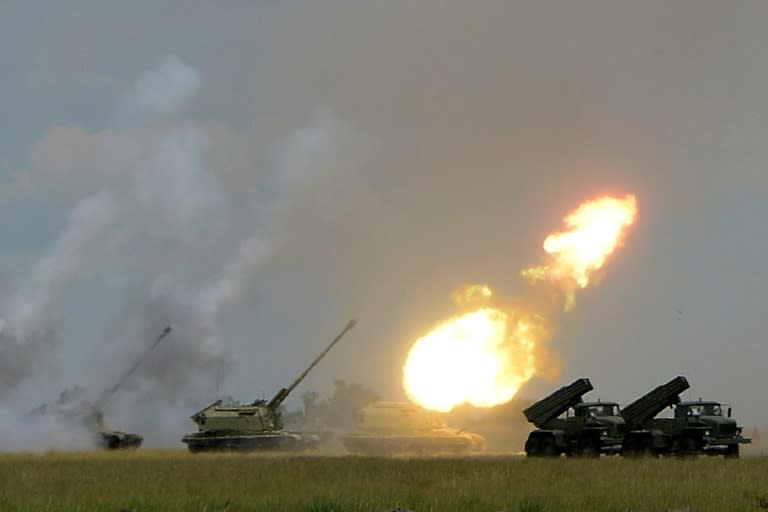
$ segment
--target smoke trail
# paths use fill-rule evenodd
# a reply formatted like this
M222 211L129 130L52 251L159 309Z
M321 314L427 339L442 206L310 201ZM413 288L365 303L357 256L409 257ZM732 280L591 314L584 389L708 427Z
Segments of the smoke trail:
M92 246L110 230L117 214L114 198L107 191L84 198L70 213L66 228L49 253L39 260L28 277L21 283L21 287L7 306L9 327L18 339L23 340L27 337L27 333L42 321L45 309L58 289L77 276L83 270L99 262L87 258L97 250Z
M200 292L199 307L201 313L204 318L214 319L220 308L223 304L237 300L248 280L259 265L267 261L273 252L270 242L261 235L254 235L253 237L243 240L240 244L237 252L233 259L225 264L219 277L214 283Z
M79 200L68 216L66 226L51 247L33 266L31 272L19 281L19 288L4 304L5 317L0 334L0 388L7 397L25 381L44 376L44 364L52 364L54 335L50 319L63 290L76 281L94 276L107 277L115 281L152 283L179 250L195 246L197 239L219 221L226 202L215 174L206 167L204 159L208 142L204 131L194 124L173 121L172 116L182 113L199 88L198 72L171 55L140 77L134 88L121 97L115 117L122 130L91 134L75 130L51 130L45 143L36 147L38 161L55 162L60 151L68 152L67 142L74 134L80 143L77 151L60 160L69 165L68 169L54 169L74 178L81 167L91 173L90 180L100 185L101 190ZM158 360L155 370L163 375L170 395L203 370L223 363L224 358L209 325L200 325L195 315L170 306L167 297L152 296L136 319L151 331L155 323L178 322L176 338L185 342L178 353ZM60 425L54 413L36 420L34 427L50 433L81 430L68 424ZM86 384L109 382L92 369L82 374ZM100 360L92 366L124 370L123 361ZM81 446L66 435L59 435L60 447ZM48 390L36 400L49 400L52 391ZM130 335L105 338L126 341ZM88 347L69 347L87 353Z
M119 101L115 114L116 124L119 128L132 128L141 127L154 120L167 116L183 112L198 92L200 87L200 79L199 72L186 64L174 55L167 55L161 59L157 66L143 73L132 90L123 95Z

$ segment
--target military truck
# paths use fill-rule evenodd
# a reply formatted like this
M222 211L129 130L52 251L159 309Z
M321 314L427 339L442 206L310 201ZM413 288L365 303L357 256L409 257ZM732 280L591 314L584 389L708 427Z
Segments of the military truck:
M345 334L357 324L353 319L312 362L289 387L280 389L270 401L260 399L246 405L224 404L220 399L194 414L190 417L198 427L198 431L186 435L181 439L191 453L214 451L243 452L274 450L284 450L289 451L313 448L320 444L321 440L318 435L284 430L279 407L288 396L304 379L308 374Z
M569 456L598 457L602 454L616 454L620 452L625 425L624 419L620 416L618 403L612 402L583 402L582 396L594 388L588 378L581 378L559 389L525 409L523 412L527 420L538 428L530 433L525 444L526 455L530 457L556 457L562 454Z
M690 387L686 377L678 376L644 395L622 409L621 413L629 428L622 444L622 455L627 457L654 456L673 454L681 456L694 456L699 454L716 455L723 455L728 458L738 458L741 444L751 443L750 439L743 437L741 432L742 428L731 418L731 408L727 409L727 417L723 413L723 405L718 402L701 400L682 402L679 395ZM674 409L673 417L655 417L668 407Z

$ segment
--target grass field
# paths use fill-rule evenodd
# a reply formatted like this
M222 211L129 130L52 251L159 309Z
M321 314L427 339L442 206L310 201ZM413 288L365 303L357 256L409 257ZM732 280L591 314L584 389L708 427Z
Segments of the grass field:
M652 511L681 510L710 511L756 511L768 508L768 457L749 457L731 461L720 458L640 460L624 460L614 457L591 460L531 460L514 456L469 458L379 459L356 457L253 455L192 455L179 451L139 451L130 453L82 453L0 456L0 510L5 511L296 511L319 512L386 511L401 507L416 512L439 511L541 512L550 511Z

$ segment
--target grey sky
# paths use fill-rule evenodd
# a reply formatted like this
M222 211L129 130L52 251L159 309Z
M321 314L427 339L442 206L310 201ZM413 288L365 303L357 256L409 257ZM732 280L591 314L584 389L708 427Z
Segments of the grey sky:
M449 293L462 283L486 282L510 298L524 292L518 270L541 260L541 242L580 201L605 193L637 194L639 223L607 267L602 283L579 294L576 311L558 318L553 347L565 361L560 381L533 380L521 394L534 397L573 377L591 376L599 396L625 402L678 373L691 378L691 395L732 401L742 422L768 422L763 393L768 348L764 338L768 174L764 169L768 113L765 1L530 1L440 2L323 0L264 2L3 2L0 6L0 211L0 284L5 312L27 286L47 290L39 318L57 334L57 356L41 365L31 361L28 376L6 400L46 400L66 384L104 385L168 318L184 323L185 339L162 355L134 396L158 392L183 401L210 388L216 368L227 368L224 390L242 399L269 394L290 381L350 317L360 324L311 376L306 386L328 391L336 376L361 381L388 397L401 398L400 370L411 342L453 311ZM92 197L109 198L77 250L55 253L78 205ZM132 104L127 122L125 100L142 96L141 82L154 72L168 92L145 110ZM40 278L39 262L54 253L70 256L66 266L57 258L54 277ZM141 425L140 416L115 411L127 425Z

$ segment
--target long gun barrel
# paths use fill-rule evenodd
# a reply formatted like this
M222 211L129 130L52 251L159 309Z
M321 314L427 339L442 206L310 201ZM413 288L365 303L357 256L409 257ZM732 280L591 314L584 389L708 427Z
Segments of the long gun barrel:
M620 411L627 424L638 427L642 427L667 407L680 402L679 394L689 388L689 384L686 378L682 376L678 376L667 383L657 387L625 407Z
M355 326L357 322L355 320L351 320L329 345L318 355L308 367L289 387L280 389L276 395L272 398L268 404L269 408L277 408L287 397L301 382L309 373L345 334Z
M582 402L581 396L594 389L588 378L580 378L570 384L559 389L525 409L523 412L528 421L540 428L547 422L555 418L564 412L570 407Z
M136 370L141 364L147 356L172 330L172 326L166 326L162 332L144 352L140 356L134 363L122 376L113 387L106 391L94 405L95 409L101 407L115 393Z

